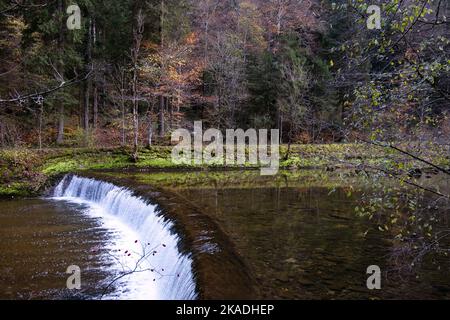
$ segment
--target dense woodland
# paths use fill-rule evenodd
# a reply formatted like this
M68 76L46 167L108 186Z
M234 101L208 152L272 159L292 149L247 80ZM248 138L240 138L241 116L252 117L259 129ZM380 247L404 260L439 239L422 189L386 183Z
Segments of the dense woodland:
M293 170L283 173L279 179L311 182L302 176L302 168L323 168L325 173L314 173L330 193L341 192L349 198L358 193L357 215L373 221L377 232L385 232L392 240L393 269L403 275L413 269L432 251L448 262L450 231L449 223L450 201L448 177L450 173L450 51L449 28L450 0L58 0L0 0L0 196L9 198L40 195L63 174L89 169L148 168L166 169L176 167L171 157L171 133L178 128L193 129L193 121L202 120L204 126L225 129L279 129L282 142L280 168ZM348 174L340 172L341 190L330 184L328 174L342 168L352 168ZM352 183L353 175L363 178L369 189L361 193ZM374 27L372 4L381 7L381 24ZM73 8L74 3L80 10L80 27L74 29ZM164 174L155 181L176 185L174 176ZM205 176L183 178L181 183L209 181ZM215 186L227 179L211 175ZM194 164L179 169L205 168ZM239 171L235 173L237 181L246 175Z
M283 143L319 143L361 140L383 141L426 140L447 142L450 134L450 107L449 2L445 0L192 0L75 0L0 0L0 147L109 146L132 146L136 148L156 144L167 144L174 128L192 128L194 120L203 120L207 126L219 128L280 128ZM367 7L374 4L381 6L381 28L370 30L367 26ZM67 7L76 3L81 9L81 29L69 30Z

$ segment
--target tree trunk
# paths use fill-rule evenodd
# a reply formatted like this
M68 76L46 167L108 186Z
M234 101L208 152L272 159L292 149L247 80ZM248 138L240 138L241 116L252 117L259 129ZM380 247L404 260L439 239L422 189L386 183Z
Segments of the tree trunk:
M153 124L152 115L150 112L149 120L148 137L148 147L151 147L153 142L152 140L153 138Z
M43 103L42 103L39 110L39 130L38 134L39 146L39 150L42 150L42 144L43 146L42 140L42 136L43 118L43 112L44 108Z
M59 54L58 60L57 67L56 67L60 77L61 77L63 81L64 73L64 64L63 62L64 44L64 0L58 0L59 29L58 42L58 56ZM57 139L57 144L62 144L64 141L64 105L62 101L60 101L59 110L58 130Z
M139 135L139 113L138 92L138 80L139 72L138 68L140 49L143 36L144 28L144 15L141 7L136 7L134 10L134 16L135 20L133 26L133 45L132 52L133 74L132 84L133 106L133 123L134 139L133 143L134 147L133 157L134 161L138 161Z
M64 107L63 103L60 102L59 112L58 131L57 140L57 144L62 144L64 141Z
M170 99L167 99L168 108L169 116L169 130L173 130L173 106Z
M165 47L164 46L164 32L165 14L165 5L164 0L161 0L160 15L160 36L161 48Z
M165 123L164 114L165 102L165 98L162 94L160 97L159 124L159 135L162 139L163 138L165 134ZM165 14L165 5L164 0L161 0L160 25L160 41L161 49L163 49L165 44L164 34ZM165 69L164 63L163 62L162 71L164 75Z
M89 108L90 98L90 94L92 83L89 77L84 84L84 118L85 140L85 144L88 145L89 131L89 124L90 112ZM85 61L86 63L86 67L91 63L92 59L92 36L93 24L92 19L89 19L89 27L87 40L86 53L86 57Z
M84 82L83 87L83 99L84 117L84 121L83 126L85 131L86 139L87 137L89 132L90 120L89 122L90 116L90 107L89 109L90 95L91 83L89 79Z
M160 97L160 101L159 120L159 135L162 139L164 137L165 133L165 125L164 112L165 102L165 98L162 94Z
M125 106L124 93L122 88L121 97L121 105L122 123L122 146L125 146L126 144L126 131L125 124L126 126L125 119Z
M3 121L4 121L1 117L0 120L0 145L2 148L6 146L5 145L4 125Z
M283 141L283 116L282 118L281 111L278 115L278 120L279 124L278 126L279 130L280 138L279 144L282 145Z
M134 150L134 158L137 159L138 150L139 136L138 108L138 104L136 99L134 99L133 104L133 126L134 138L133 142Z
M288 147L287 151L284 156L283 159L285 161L289 159L291 151L292 139L292 130L291 128L288 134Z
M78 106L79 110L78 115L78 126L80 127L84 127L84 105L83 94L84 82L81 82L78 87Z
M93 127L94 131L97 129L98 125L98 89L96 85L94 85L93 94Z

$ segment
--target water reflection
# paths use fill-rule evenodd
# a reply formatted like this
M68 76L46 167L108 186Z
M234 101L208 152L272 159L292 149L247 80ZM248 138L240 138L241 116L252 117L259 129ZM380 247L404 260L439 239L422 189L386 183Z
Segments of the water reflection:
M376 195L372 181L344 173L310 172L294 175L283 174L271 179L247 172L205 173L175 173L163 180L161 173L135 175L133 179L139 183L158 185L176 192L184 199L201 207L203 213L212 217L231 239L257 279L263 298L288 299L351 299L450 298L450 260L430 254L415 271L414 276L387 272L393 270L392 253L396 250L395 230L379 230L380 220L355 215L355 207L364 207L367 196ZM384 273L382 291L369 291L366 286L366 268L371 265L379 265ZM448 229L448 219L439 219L439 223ZM385 179L382 187L387 188L391 182ZM400 214L409 215L406 207ZM392 197L396 196L392 189L388 189ZM426 195L420 200L427 201ZM449 212L440 213L448 216Z

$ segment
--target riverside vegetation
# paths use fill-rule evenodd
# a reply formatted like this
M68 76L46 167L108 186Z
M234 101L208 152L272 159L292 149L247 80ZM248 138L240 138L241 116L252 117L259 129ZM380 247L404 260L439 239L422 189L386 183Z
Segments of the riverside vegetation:
M170 170L193 169L211 170L224 169L239 169L239 167L231 167L212 165L177 165L172 162L171 155L171 147L157 146L140 150L138 161L134 160L129 149L119 148L89 149L90 148L33 150L29 149L10 149L0 150L0 197L22 197L39 195L58 177L66 173L91 170L124 169ZM300 169L321 168L332 170L339 168L360 168L370 167L375 168L381 167L387 170L402 168L405 173L422 168L430 168L426 164L385 148L361 144L328 144L324 145L294 145L287 159L283 156L287 151L287 146L282 146L280 150L281 154L280 168L295 171ZM448 166L450 161L445 150L440 150L427 156L442 166Z

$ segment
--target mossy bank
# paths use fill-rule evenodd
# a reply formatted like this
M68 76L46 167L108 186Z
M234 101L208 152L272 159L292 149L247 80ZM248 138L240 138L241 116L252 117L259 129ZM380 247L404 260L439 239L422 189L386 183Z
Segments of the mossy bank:
M88 170L110 170L114 169L145 170L162 170L166 171L181 170L216 170L237 168L217 165L179 165L172 162L171 153L172 147L162 147L141 148L136 161L131 155L131 150L125 148L67 149L46 149L42 150L26 149L6 149L0 150L0 197L5 198L26 197L39 195L57 179L63 174ZM328 144L324 145L294 145L287 156L287 146L282 146L280 150L281 154L280 169L298 170L304 168L327 168L333 170L338 168L364 165L401 168L402 170L423 166L423 164L409 157L385 148L361 144ZM429 152L428 157L441 165L448 166L449 162L448 153L444 151ZM256 167L249 164L245 168Z

